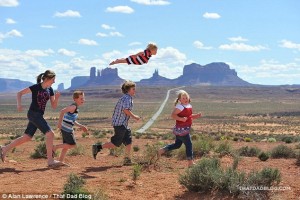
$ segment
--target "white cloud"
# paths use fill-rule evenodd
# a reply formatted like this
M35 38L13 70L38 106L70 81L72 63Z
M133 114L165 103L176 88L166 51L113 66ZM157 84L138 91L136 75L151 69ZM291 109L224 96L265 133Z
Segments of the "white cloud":
M108 12L114 12L121 13L130 14L134 12L134 9L130 8L132 7L126 6L117 6L113 7L109 7L105 10Z
M129 46L137 46L143 44L139 42L132 42L127 45Z
M44 57L49 56L49 55L54 53L55 52L51 49L47 49L49 50L29 50L25 51L25 53L33 57Z
M102 24L101 27L106 30L115 30L115 27L110 26L106 24Z
M116 32L110 32L110 35L114 37L124 37L120 32L114 31Z
M14 20L10 18L7 18L6 20L6 24L15 24L18 23Z
M104 53L103 55L102 53L102 57L109 62L110 61L114 60L120 57L121 56L121 52L117 50L112 50L114 51Z
M50 25L42 25L39 27L47 29L52 29L56 28L56 26Z
M203 17L207 19L219 19L221 16L217 13L209 13L207 12L203 14Z
M66 49L62 49L64 48L60 49L59 48L58 53L65 56L69 56L72 57L76 55L76 52L74 51L70 51Z
M249 40L240 36L237 37L232 37L228 38L230 41L235 42L245 42Z
M291 41L287 40L283 40L279 42L281 43L280 46L280 47L292 49L295 49L300 50L300 43L295 43Z
M80 13L78 11L68 10L64 12L56 12L54 15L54 17L81 17Z
M224 50L229 50L250 52L251 51L260 51L268 48L265 47L260 45L252 46L247 44L241 43L233 43L231 44L224 44L219 46L219 49Z
M15 7L19 5L19 4L18 0L0 0L0 7Z
M78 42L78 44L92 46L97 46L98 44L96 41L87 39L80 39Z
M169 1L163 0L131 0L131 1L139 4L148 5L169 5L170 3Z
M203 49L208 50L213 48L211 47L207 46L209 47L205 46L204 45L202 42L198 41L194 41L193 45L197 48L199 49Z
M98 32L96 35L96 36L101 37L107 37L109 36L105 33Z
M17 30L14 29L6 33L1 33L0 31L0 44L4 39L8 38L17 37L23 37L22 33Z

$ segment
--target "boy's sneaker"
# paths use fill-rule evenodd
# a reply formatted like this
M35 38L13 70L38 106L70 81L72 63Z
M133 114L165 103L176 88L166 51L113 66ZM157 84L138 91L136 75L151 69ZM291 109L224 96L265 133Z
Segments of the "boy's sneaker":
M93 144L92 146L92 150L93 158L96 159L97 153L101 151L102 149L102 145L98 144Z
M126 157L124 159L123 165L126 166L131 166L133 164L130 158Z

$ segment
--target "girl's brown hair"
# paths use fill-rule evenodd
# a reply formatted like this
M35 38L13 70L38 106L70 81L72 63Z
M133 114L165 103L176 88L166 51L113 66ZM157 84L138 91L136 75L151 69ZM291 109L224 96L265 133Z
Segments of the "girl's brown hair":
M128 93L128 92L131 88L136 87L136 84L134 82L130 81L125 81L122 85L121 89L124 94Z
M184 90L180 90L176 92L177 96L177 98L174 102L175 106L177 105L182 96L186 96L189 100L189 104L191 102L189 94L185 91Z
M57 75L53 72L55 71L47 70L45 72L40 74L40 75L37 76L37 83L41 83L42 79L43 81L47 79L51 79L55 77Z

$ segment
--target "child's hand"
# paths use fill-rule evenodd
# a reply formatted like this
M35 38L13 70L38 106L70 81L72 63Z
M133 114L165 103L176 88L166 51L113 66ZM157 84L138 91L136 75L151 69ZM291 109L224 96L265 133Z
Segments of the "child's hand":
M187 121L187 117L182 117L180 120L180 121L185 122Z
M196 119L202 117L202 114L201 113L197 113L196 115Z
M17 108L17 109L19 112L23 111L23 109L22 105L18 105Z
M136 115L134 115L133 118L137 121L138 121L142 118L140 116Z
M80 128L85 132L89 131L87 130L89 129L85 126L81 126Z
M58 91L56 91L55 95L55 99L58 99L60 97L61 93Z

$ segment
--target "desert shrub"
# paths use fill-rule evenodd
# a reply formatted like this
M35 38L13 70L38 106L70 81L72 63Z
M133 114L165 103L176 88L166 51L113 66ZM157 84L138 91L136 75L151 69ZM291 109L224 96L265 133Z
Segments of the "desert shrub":
M300 143L296 145L295 148L296 149L300 149Z
M123 143L120 147L113 148L108 151L110 152L109 155L110 155L118 157L124 154L125 147Z
M77 195L78 198L74 198L77 199L91 199L89 198L80 198L80 195L84 194L85 195L89 195L88 191L85 189L84 188L85 183L86 183L84 179L81 177L73 173L69 174L67 181L64 185L63 190L63 194L65 195L65 199L69 199L68 196L69 195ZM72 199L74 199L73 197Z
M175 138L174 134L170 133L166 133L168 134L164 134L161 136L162 140L174 140Z
M94 130L92 133L92 135L96 138L104 138L106 135L106 133L104 132L99 131L101 130Z
M277 142L276 141L276 139L274 138L268 138L267 141L271 143Z
M135 158L135 163L141 165L146 168L146 167L150 167L150 165L156 165L156 163L158 159L157 157L157 153L160 147L158 144L154 144L150 145L148 144L144 146L146 147L142 153L142 154L136 157Z
M138 164L135 164L133 167L132 177L133 181L136 181L139 176L140 176L142 169L142 165Z
M97 189L91 193L93 194L91 200L108 200L109 198L109 197L102 188L98 188L100 189Z
M284 145L277 145L279 146L275 147L271 150L271 157L274 158L291 158L295 157L295 153L294 153L293 149L290 148Z
M282 138L282 141L288 144L288 143L292 143L293 141L293 137L289 136L286 136Z
M235 170L238 164L238 159L236 159L233 165L236 165L226 168L228 169L222 169L220 165L220 160L215 158L202 158L197 164L180 175L179 180L180 184L184 185L188 190L196 192L220 191L224 191L229 193L235 196L243 196L249 199L263 199L267 194L267 190L262 191L260 190L243 190L243 188L251 186L252 187L269 187L280 182L281 176L279 170L270 168L265 168L260 171L254 171L248 174L241 172Z
M45 142L43 142L39 143L36 147L35 146L34 153L32 153L30 157L34 159L45 158L47 158L47 151Z
M142 133L135 133L135 137L136 139L140 139L142 135Z
M232 147L226 140L225 142L221 142L217 147L215 150L215 152L220 154L220 156L230 155L232 152Z
M263 152L261 152L258 156L258 157L261 161L265 161L269 159L269 155L267 153Z
M239 141L239 138L238 137L234 137L233 140L233 141L237 142L235 141Z
M193 134L192 136L191 134L191 139L192 141L199 140L199 135Z
M77 144L79 145L76 145L76 147L69 150L67 154L67 155L72 156L84 155L85 151L85 149L81 144Z
M238 154L241 156L251 157L255 157L259 154L261 150L256 147L252 147L244 146L245 147L240 147L242 148L238 149Z
M134 147L133 145L133 150L134 152L138 152L140 150L139 146L135 145Z
M248 137L247 137L243 139L245 140L243 141L248 142L252 142L252 139Z
M45 141L45 137L46 136L42 135L39 134L35 136L35 141L39 142L44 141Z
M83 133L82 134L82 138L87 138L85 137L89 134L85 132Z

